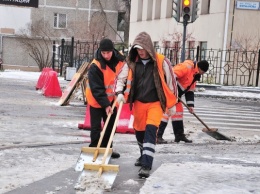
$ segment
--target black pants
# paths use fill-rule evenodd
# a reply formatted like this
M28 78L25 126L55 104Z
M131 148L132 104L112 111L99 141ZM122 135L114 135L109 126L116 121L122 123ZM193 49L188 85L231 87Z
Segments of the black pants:
M172 126L175 137L179 135L179 136L184 134L184 129L183 120L179 120L181 121L172 121ZM157 137L162 137L164 133L165 129L166 128L168 123L163 121L162 120L159 126L158 132L157 133Z
M95 108L90 106L90 115L91 133L90 131L91 142L89 145L89 147L97 147L98 142L100 137L101 127L101 121L103 120L104 124L106 122L107 116L106 112L104 108ZM101 147L107 147L108 142L112 131L116 116L117 112L117 108L115 107L110 119L105 133L101 144ZM112 143L111 146L112 148Z
M145 131L135 131L135 133L138 145L140 150L141 156L141 160L142 166L144 166L152 168L153 161L155 152L156 136L157 127L153 125L147 123Z

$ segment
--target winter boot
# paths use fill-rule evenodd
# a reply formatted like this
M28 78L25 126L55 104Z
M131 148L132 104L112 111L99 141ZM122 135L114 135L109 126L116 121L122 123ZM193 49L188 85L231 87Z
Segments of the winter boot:
M184 141L186 143L192 143L192 140L187 139L185 135L186 134L175 134L175 142L179 143L180 141Z
M112 152L111 158L115 158L113 159L118 158L120 157L120 154L116 152Z
M141 160L141 156L136 160L135 165L136 166L142 166Z
M162 137L164 133L165 129L167 126L167 122L161 121L161 122L158 129L157 133L157 137Z
M150 176L150 172L151 168L150 167L142 166L141 169L140 169L138 174L140 178L148 178Z
M161 137L157 137L157 144L167 144L167 141L165 140Z

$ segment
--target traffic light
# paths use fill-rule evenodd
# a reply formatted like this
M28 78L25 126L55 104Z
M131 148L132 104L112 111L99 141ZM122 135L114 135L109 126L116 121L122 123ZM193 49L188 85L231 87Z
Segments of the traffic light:
M191 18L191 0L182 0L182 10L183 20L184 22L188 22Z
M199 17L198 14L198 9L199 11L198 4L201 3L197 0L193 0L192 9L192 15L191 22L193 22Z
M175 13L174 15L173 13L173 19L174 17L176 21L179 22L180 22L180 14L181 16L180 11L181 9L180 0L173 0L172 8Z

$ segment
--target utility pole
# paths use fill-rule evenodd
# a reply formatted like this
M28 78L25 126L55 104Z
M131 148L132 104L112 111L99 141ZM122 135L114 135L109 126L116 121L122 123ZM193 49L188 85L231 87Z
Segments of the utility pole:
M183 23L183 35L182 39L183 37L182 42L182 46L181 59L182 63L185 59L185 44L186 40L185 42L186 36L186 32L187 24L188 24L185 20Z

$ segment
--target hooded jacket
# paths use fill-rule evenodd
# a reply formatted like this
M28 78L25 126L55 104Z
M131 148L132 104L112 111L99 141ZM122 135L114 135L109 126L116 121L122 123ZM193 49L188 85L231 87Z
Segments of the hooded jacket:
M130 104L130 108L132 108L132 104L137 96L135 89L136 82L135 78L136 70L136 65L139 61L138 55L135 45L139 45L140 46L147 51L151 58L150 62L153 66L152 74L156 91L156 97L160 102L161 106L164 111L168 108L172 108L167 106L167 97L169 100L169 95L171 95L171 101L175 101L170 106L174 106L177 101L176 97L177 95L177 90L176 81L172 69L170 62L162 55L155 52L152 41L149 34L145 32L140 32L142 33L138 34L133 43L133 45L129 52L129 55L127 59L127 65L124 65L122 72L118 76L116 81L116 85L115 92L118 93L122 93L126 89L127 89L129 93L128 97L128 101ZM132 72L131 87L126 81L129 72L129 68ZM167 88L168 94L164 89ZM163 63L160 65L156 63ZM161 71L159 68L162 66ZM149 88L152 85L148 85ZM125 87L126 83L126 88ZM153 97L148 97L151 98Z

